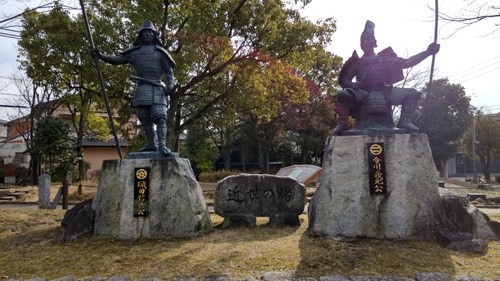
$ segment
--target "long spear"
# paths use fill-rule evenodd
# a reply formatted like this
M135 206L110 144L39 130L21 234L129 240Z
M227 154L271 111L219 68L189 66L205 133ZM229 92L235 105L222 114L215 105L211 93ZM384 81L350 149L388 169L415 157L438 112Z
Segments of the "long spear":
M96 57L92 56L94 60L97 73L100 86L100 91L105 103L111 129L113 135L115 140L115 144L117 148L120 159L122 159L122 153L115 127L114 125L113 118L109 103L108 98L105 92L105 87L103 78L102 73L100 67L99 61ZM95 49L95 45L92 36L86 12L84 6L83 0L79 0L82 11L84 21L89 42L90 49L91 51Z
M431 93L433 78L434 69L435 61L436 54L435 53L432 55L432 59L430 73L430 77L428 85L428 92L426 97L423 111L427 110L428 105ZM438 30L438 0L435 0L435 11L434 34L434 44L438 43L437 42Z

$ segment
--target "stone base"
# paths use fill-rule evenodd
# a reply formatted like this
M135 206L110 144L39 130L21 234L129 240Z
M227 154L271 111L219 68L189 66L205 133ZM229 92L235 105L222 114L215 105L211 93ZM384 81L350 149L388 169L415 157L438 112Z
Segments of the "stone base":
M416 238L421 239L431 239L436 225L436 215L439 210L440 198L438 184L438 174L433 161L426 134L395 134L391 135L337 136L328 138L326 145L320 184L309 206L309 233L314 235L338 236L351 238L360 237L406 239ZM384 143L386 194L370 194L368 151L368 143Z
M143 152L131 152L127 154L127 159L154 159L173 158L179 158L179 153L173 152L172 152L167 155L164 154L158 151L145 151Z
M256 226L256 217L251 215L243 214L228 214L224 219L223 224L223 228L244 227L251 228L255 228Z
M139 159L107 160L103 162L102 170L97 193L92 206L95 212L95 221L94 234L121 239L137 239L146 238L159 239L175 237L191 237L206 233L213 229L208 209L203 197L201 188L194 175L188 159L180 158L163 158L161 159ZM134 201L135 177L134 172L135 168L149 168L149 194L147 216L134 216Z
M285 227L287 226L292 227L296 227L300 226L300 220L298 215L293 213L279 213L281 214L276 214L269 217L269 225L272 227Z
M384 127L379 128L375 127L376 128L362 129L354 128L350 130L342 131L340 135L343 136L367 135L381 135L388 134L386 135L393 134L407 134L410 132L406 129L402 128L403 129L397 128L382 128Z

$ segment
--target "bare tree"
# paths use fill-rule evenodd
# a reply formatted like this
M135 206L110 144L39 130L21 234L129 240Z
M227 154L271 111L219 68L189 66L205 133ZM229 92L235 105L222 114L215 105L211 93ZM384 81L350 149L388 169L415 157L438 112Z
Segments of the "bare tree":
M34 154L32 149L33 129L36 121L43 117L50 116L60 104L59 100L53 101L53 93L49 87L39 86L22 73L21 72L12 75L11 79L16 87L20 95L18 104L27 104L29 111L28 115L24 113L20 107L19 114L22 117L15 123L14 128L23 138L27 148L27 150L31 157L30 163L30 167L32 183L36 183L40 168L38 157Z
M450 36L461 30L474 24L488 20L493 21L493 27L489 34L494 34L500 30L500 5L498 1L482 0L464 0L464 5L457 10L450 13L440 12L439 14L439 18L445 21L452 23L456 23L461 24Z

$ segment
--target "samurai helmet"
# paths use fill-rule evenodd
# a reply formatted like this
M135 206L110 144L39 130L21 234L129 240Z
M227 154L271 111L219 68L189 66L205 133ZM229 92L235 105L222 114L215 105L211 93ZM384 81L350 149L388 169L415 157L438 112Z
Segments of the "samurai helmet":
M161 45L161 41L159 37L159 33L154 24L151 20L145 20L142 24L140 28L137 32L137 37L133 43L134 47L135 46L141 45L141 32L144 30L150 30L154 32L155 36L154 44Z
M372 45L373 47L377 47L377 43L374 35L374 31L375 25L372 21L368 20L367 20L365 24L365 27L361 35L360 41L362 48L363 46Z
M155 34L158 34L158 32L154 24L151 20L145 20L142 24L141 28L137 31L137 34L140 34L140 32L146 29L152 30Z

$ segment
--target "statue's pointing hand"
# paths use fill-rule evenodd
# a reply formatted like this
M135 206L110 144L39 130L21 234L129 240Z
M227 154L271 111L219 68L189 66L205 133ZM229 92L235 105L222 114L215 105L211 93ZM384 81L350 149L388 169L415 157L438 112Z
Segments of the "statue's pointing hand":
M91 55L94 59L100 59L102 58L102 54L100 52L98 48L94 48L94 49L90 51Z

